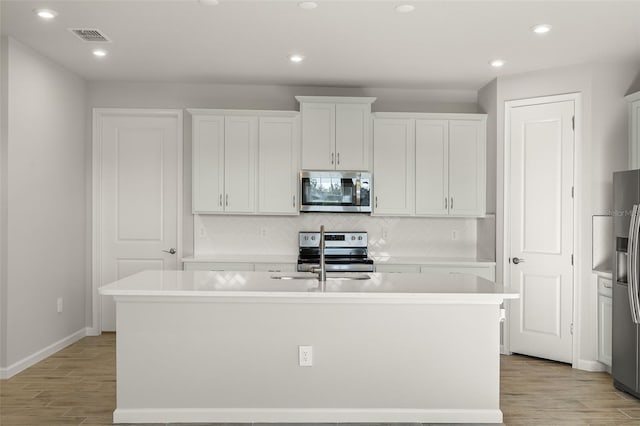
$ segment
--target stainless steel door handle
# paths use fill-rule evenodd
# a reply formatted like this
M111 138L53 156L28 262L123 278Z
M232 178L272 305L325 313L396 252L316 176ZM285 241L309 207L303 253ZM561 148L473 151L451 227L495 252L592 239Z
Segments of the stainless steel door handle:
M229 206L229 194L226 194L226 199L225 203L227 203L224 205Z
M341 164L340 163L340 155L338 152L336 156L337 158L337 165Z
M512 260L513 263L516 264L523 263L524 261L525 260L517 257L514 257Z
M173 254L177 253L176 252L175 248L171 248L168 250L162 250L162 251L173 255Z
M223 195L221 194L220 193L219 200L219 206L222 206L223 205L222 202Z
M336 154L332 153L331 156L331 163L333 166L334 162L334 155Z

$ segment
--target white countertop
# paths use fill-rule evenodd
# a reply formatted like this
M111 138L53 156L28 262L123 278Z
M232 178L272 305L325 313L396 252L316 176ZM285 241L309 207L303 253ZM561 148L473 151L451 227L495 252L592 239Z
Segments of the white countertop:
M465 274L440 274L436 273L404 274L369 273L370 279L362 280L329 279L321 289L314 273L227 272L199 271L144 271L99 288L100 295L125 296L177 297L203 297L212 298L229 297L273 299L311 299L322 300L349 299L361 301L370 300L380 303L399 301L414 303L499 303L504 299L518 298L518 293L504 291L499 285L481 278ZM295 276L303 279L274 279L273 276ZM327 273L328 278L347 275L340 273Z
M495 261L475 258L432 257L410 256L402 256L370 255L375 264L394 264L443 265L470 266L487 265L495 265ZM181 258L184 263L211 262L231 262L254 263L297 263L297 255L293 254L289 255L284 254L280 255L248 254L225 254L213 255L192 256Z

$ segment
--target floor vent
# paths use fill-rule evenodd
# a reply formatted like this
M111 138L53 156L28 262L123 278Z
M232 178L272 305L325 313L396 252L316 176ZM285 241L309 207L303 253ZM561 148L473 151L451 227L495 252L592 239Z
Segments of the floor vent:
M69 31L85 42L109 42L112 41L97 29L89 29L69 28Z

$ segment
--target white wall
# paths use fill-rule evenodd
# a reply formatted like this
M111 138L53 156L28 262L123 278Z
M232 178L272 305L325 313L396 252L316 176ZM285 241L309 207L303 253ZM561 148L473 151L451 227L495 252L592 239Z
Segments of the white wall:
M85 151L86 90L84 81L75 75L13 39L8 39L6 63L7 92L2 93L8 98L7 133L7 227L6 242L8 249L6 260L6 333L3 347L7 350L3 367L11 369L26 358L78 332L85 333L85 292L87 288L85 277L87 257L85 251L86 236ZM64 299L64 311L59 314L55 311L58 296Z
M6 365L6 326L7 320L6 316L7 312L7 273L6 265L7 253L7 201L6 197L7 177L7 108L8 104L6 95L7 91L7 63L6 59L7 47L7 39L3 37L0 40L0 368Z
M502 189L504 168L504 101L568 93L582 93L581 123L578 123L581 139L576 149L576 208L578 212L575 281L578 291L578 299L574 303L580 314L575 329L581 345L578 349L579 367L592 368L595 364L597 346L596 337L597 305L596 300L597 293L591 273L591 215L602 214L612 205L612 172L625 166L624 161L628 147L626 110L624 97L640 67L638 63L625 64L589 64L498 78L497 89L497 151L497 177L496 196L498 241L502 241L504 196ZM508 256L500 243L497 247L496 281L502 282L504 261Z

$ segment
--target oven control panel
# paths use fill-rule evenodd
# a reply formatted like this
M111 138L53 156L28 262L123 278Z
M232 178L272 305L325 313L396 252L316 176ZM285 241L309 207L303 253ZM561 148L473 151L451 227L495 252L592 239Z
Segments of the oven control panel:
M368 243L367 234L366 232L325 232L325 247L367 247ZM299 247L319 247L320 237L320 232L299 232Z

